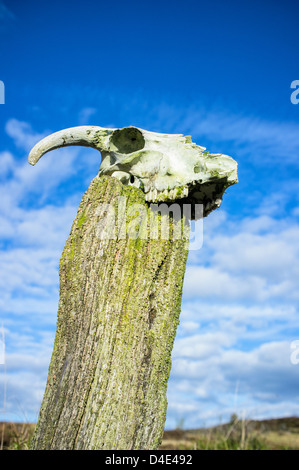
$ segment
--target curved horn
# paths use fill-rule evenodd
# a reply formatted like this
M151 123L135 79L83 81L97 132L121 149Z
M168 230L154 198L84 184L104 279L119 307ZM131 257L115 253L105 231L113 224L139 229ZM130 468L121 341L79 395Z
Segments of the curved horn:
M112 131L112 129L103 128L98 126L79 126L65 129L52 134L39 141L32 149L29 155L28 160L31 165L35 165L44 154L52 150L66 146L85 146L94 148L100 151L103 149L104 143L102 139Z

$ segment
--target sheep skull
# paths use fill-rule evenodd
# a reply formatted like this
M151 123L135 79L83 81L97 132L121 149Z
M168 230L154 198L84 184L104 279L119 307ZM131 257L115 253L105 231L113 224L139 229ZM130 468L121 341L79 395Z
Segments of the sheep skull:
M73 145L88 146L99 150L103 156L98 175L109 175L117 178L124 184L136 186L144 192L146 201L153 203L162 202L172 202L180 200L194 204L203 204L203 216L207 215L213 210L220 206L225 188L238 182L237 171L237 164L230 156L219 154L211 154L204 148L192 142L191 137L180 134L166 134L151 132L132 126L116 129L104 128L96 126L79 126L54 133L37 143L31 151L29 157L29 161L33 166L45 152L61 147Z

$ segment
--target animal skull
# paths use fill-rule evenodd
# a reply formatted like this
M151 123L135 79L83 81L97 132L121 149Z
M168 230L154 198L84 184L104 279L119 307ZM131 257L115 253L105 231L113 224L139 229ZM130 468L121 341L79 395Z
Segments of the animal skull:
M231 157L220 154L210 154L205 148L193 143L190 136L184 136L180 134L166 134L151 132L132 126L116 129L104 128L96 126L80 126L59 131L38 142L31 151L29 157L29 163L35 165L42 155L51 150L61 147L75 145L92 147L100 151L103 156L98 175L110 175L117 178L124 184L135 186L144 192L146 201L153 203L162 202L188 202L194 204L203 204L203 216L207 215L213 210L220 206L225 188L238 182L237 171L237 164Z

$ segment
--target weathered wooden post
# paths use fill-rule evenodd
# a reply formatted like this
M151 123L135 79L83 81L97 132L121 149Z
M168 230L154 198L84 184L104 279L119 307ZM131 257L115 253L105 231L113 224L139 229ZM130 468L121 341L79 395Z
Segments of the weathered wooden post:
M171 353L179 319L183 282L188 252L189 219L205 216L220 205L224 190L237 181L237 164L228 156L209 153L192 142L190 137L153 133L133 127L110 129L93 126L83 126L57 132L39 142L30 153L29 162L34 165L45 152L68 144L90 146L101 151L102 159L99 174L91 183L82 200L60 260L60 294L55 342L49 370L46 388L31 449L156 449L162 440L167 406L166 393L171 364Z

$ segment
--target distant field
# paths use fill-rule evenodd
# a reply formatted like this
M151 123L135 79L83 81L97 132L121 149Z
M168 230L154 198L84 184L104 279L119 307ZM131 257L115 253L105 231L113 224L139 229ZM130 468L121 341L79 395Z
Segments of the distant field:
M169 431L165 431L162 443L160 447L161 450L275 450L299 450L299 417L293 417L258 421L240 420L236 417L229 423L205 429L189 430L184 430L180 429ZM29 442L34 430L35 424L15 423L11 423L5 422L0 424L0 448L4 450L24 450L28 449Z
M293 417L258 421L240 420L236 417L229 423L206 429L165 431L163 440L160 449L167 450L181 450L185 449L204 450L299 450L299 417Z

